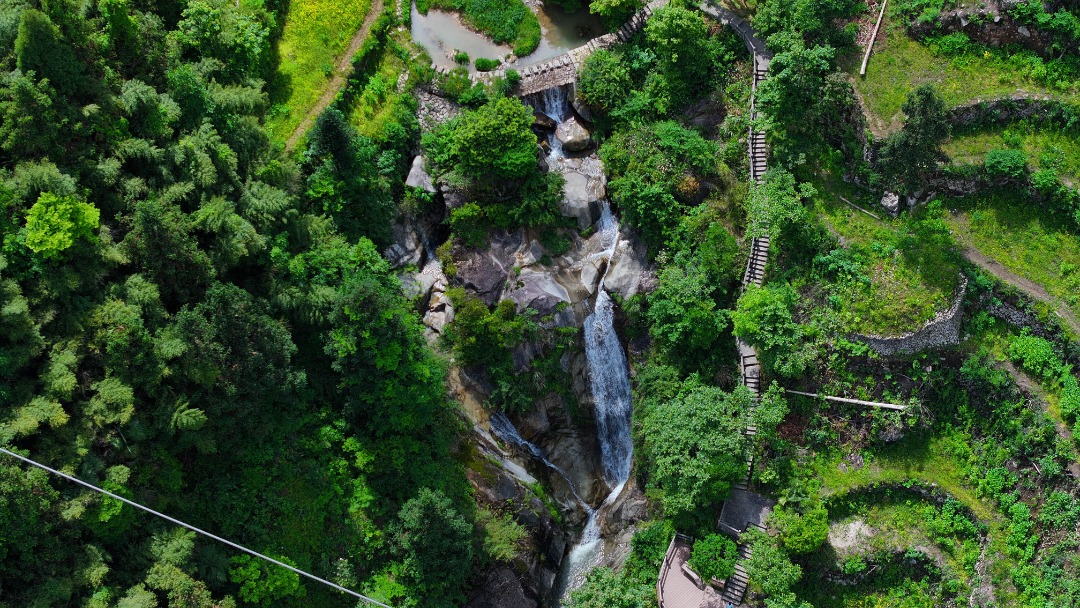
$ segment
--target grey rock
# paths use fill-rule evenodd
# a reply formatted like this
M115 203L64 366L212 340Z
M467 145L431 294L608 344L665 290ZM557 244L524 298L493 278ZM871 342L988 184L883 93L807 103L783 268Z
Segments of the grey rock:
M553 160L551 170L561 173L565 180L563 199L560 203L560 211L563 216L577 218L579 229L585 230L599 219L599 201L606 197L606 178L601 161L594 155L582 158L559 158Z
M553 314L560 304L570 305L570 297L565 287L558 283L549 272L535 270L531 268L523 268L503 298L513 300L520 311L530 308L537 310L541 315Z
M529 245L529 246L521 256L520 260L521 266L530 266L537 263L544 257L545 253L544 249L536 240L532 240Z
M1017 32L1021 35L1025 37L1031 37L1031 33L1029 29L1025 26L1021 26L1017 28Z
M646 268L647 261L644 247L638 243L636 238L629 238L620 241L612 258L604 281L605 287L608 291L617 293L624 298L629 298L638 293L641 283L642 275Z
M591 109L583 100L577 90L575 85L573 93L570 97L570 102L575 112L584 119L592 123L594 119Z
M522 584L511 565L498 565L487 573L466 604L466 608L535 608L539 605L537 601L528 597Z
M426 170L426 161L422 155L418 155L414 159L409 173L406 180L405 185L409 187L418 188L430 193L435 193L436 189L430 176Z
M898 216L900 208L900 198L898 194L893 192L886 192L883 196L880 202L881 206L891 215L894 217Z
M546 130L553 130L557 128L557 124L555 120L539 111L535 111L534 114L534 121L533 126Z
M589 145L591 140L591 136L588 130L578 122L576 118L573 117L561 123L556 127L556 137L562 145L564 150L568 152L577 152L585 150Z
M384 252L384 256L393 268L399 268L403 266L420 264L423 258L424 250L422 240L415 227L410 220L400 220L393 225L393 242Z
M489 306L493 306L499 300L506 282L516 262L517 252L524 247L524 232L520 229L513 232L497 232L492 234L488 248L481 250L458 249L454 255L456 269L455 280L479 297Z
M441 184L440 189L442 193L445 206L449 211L463 206L467 202L467 197L465 193L447 184Z

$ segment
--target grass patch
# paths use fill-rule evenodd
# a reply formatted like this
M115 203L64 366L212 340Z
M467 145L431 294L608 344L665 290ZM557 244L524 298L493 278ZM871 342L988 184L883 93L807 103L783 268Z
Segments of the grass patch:
M1025 192L1016 190L999 190L951 200L947 204L956 211L946 220L959 240L1000 263L1010 271L1040 286L1075 314L1080 315L1080 239L1071 231L1066 218L1055 215L1042 208Z
M351 114L352 121L357 127L359 133L377 140L382 140L389 126L398 122L399 107L410 93L410 86L401 92L397 92L397 81L400 75L409 71L409 66L397 51L400 47L396 43L382 52L375 69L368 79L355 101Z
M946 429L932 435L928 433L910 435L897 443L875 450L873 454L863 453L864 465L856 469L845 463L838 452L818 456L812 464L815 476L823 482L822 491L826 496L857 491L861 488L878 483L902 484L915 482L940 488L969 509L986 528L989 575L993 581L998 601L1006 606L1015 589L1003 582L1010 580L1012 571L1017 564L1006 556L1006 520L991 502L979 497L967 480L972 451L972 437L958 430ZM933 605L920 603L908 604L878 603L832 604L845 606L910 605L914 606Z
M371 0L292 0L277 49L280 60L276 77L268 88L273 106L265 128L276 141L286 140L298 126L310 108L314 106L332 77L339 57L347 50L351 38L361 26L370 8Z
M914 217L906 213L898 219L876 219L843 203L833 193L838 191L831 186L817 189L821 194L814 202L814 208L845 245L817 263L829 277L829 304L837 311L846 331L887 335L895 335L916 329L950 306L959 282L959 258L939 216L931 213L921 213ZM845 197L864 208L874 207L874 201L860 198L859 192L845 191Z
M417 0L417 10L424 15L433 8L462 14L465 22L469 27L487 36L497 43L511 45L516 56L524 56L533 52L539 44L541 33L538 17L520 0Z
M1022 150L1028 158L1028 165L1033 171L1046 168L1057 168L1059 175L1066 184L1075 185L1080 172L1080 137L1075 133L1066 132L1059 128L1021 123L1004 128L1000 127L986 128L954 136L943 146L943 150L956 164L981 164L989 150L1010 148Z
M871 115L871 125L878 134L897 129L902 123L901 107L910 92L923 83L931 82L936 85L947 106L955 106L977 99L991 99L1013 95L1019 92L1048 95L1064 99L1077 99L1076 93L1058 93L1027 77L1002 54L989 53L949 56L911 38L905 31L903 18L898 16L890 9L890 18L886 20L886 33L879 40L871 57L865 78L857 76L862 52L852 54L845 58L844 67L852 76L856 88Z

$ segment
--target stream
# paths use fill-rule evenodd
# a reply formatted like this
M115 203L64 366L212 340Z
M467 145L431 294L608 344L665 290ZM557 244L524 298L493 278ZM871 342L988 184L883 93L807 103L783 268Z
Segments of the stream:
M619 240L619 225L607 199L601 201L600 217L595 226L604 249L595 255L604 261L603 272L600 277L592 312L584 321L586 358L588 362L590 386L594 401L598 440L601 450L604 482L611 490L599 508L587 510L589 517L578 542L570 551L562 566L553 596L561 601L572 590L580 586L588 574L604 558L604 544L600 528L601 519L607 508L619 498L630 476L633 458L633 447L631 430L632 408L628 364L625 352L614 327L614 302L605 289L605 278ZM558 87L527 97L525 102L558 123L573 117L573 109L568 101L568 87ZM565 155L556 137L552 133L547 139L551 150L546 161L553 170L558 170Z

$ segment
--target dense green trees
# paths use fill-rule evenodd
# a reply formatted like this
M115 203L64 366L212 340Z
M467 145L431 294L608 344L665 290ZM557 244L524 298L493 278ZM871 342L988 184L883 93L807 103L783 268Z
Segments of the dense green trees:
M879 153L879 166L885 188L911 193L921 190L929 173L936 169L938 162L947 159L939 147L949 137L950 129L943 101L933 85L928 83L920 86L911 92L902 107L906 120L903 129L883 140Z
M471 538L472 526L454 508L449 499L440 493L423 488L417 497L405 503L398 515L398 519L393 531L398 550L404 555L404 566L406 574L423 594L425 606L448 608L460 604L464 598L461 592L462 578L460 573L470 571L472 562Z
M629 585L608 568L597 568L589 573L585 583L578 589L571 592L567 608L645 608L650 605L646 599L649 595L650 587L642 585Z
M691 381L674 395L651 406L642 423L644 457L652 485L662 490L662 502L665 514L677 521L691 515L702 505L717 504L727 496L733 483L745 472L741 416L750 412L751 394L743 387L730 394L719 389Z
M700 202L702 195L701 180L719 173L716 145L702 137L696 132L671 121L665 121L618 132L602 145L599 154L610 176L609 190L614 201L619 204L625 220L642 232L643 239L655 254L667 240L671 239L688 204Z
M434 164L444 171L455 170L464 178L488 184L494 181L521 179L535 171L537 158L537 139L530 129L533 119L529 108L516 99L499 97L474 110L466 112L459 118L424 139Z
M380 576L393 581L393 602L420 606L433 590L449 599L471 573L469 558L434 579L412 554L443 541L449 559L471 554L473 538L467 480L451 453L459 427L445 396L443 367L428 350L411 304L378 250L387 243L414 119L403 115L392 139L359 136L344 106L321 117L299 162L274 150L261 126L269 109L262 85L272 67L270 49L281 2L238 3L221 0L152 3L105 0L84 5L54 0L39 4L12 2L0 9L0 331L0 442L109 489L358 589ZM114 501L5 462L0 471L0 577L4 582L3 606L59 605L120 606L351 605L344 596L205 542ZM412 531L408 547L392 543L395 515L432 494L442 497L401 523ZM446 523L455 535L430 538L422 521Z

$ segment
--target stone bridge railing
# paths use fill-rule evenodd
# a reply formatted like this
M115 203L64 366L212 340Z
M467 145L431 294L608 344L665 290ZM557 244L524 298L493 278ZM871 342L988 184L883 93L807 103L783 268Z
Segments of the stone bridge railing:
M541 63L524 67L518 71L522 78L519 87L518 95L523 96L533 94L548 89L575 83L578 71L589 56L597 50L609 48L618 43L627 41L642 29L655 11L667 4L668 0L653 0L636 13L617 31L594 38L583 45ZM496 78L505 76L507 70L512 68L501 68L488 72L470 74L470 79L474 82L488 83ZM447 75L453 69L432 65L436 72Z

